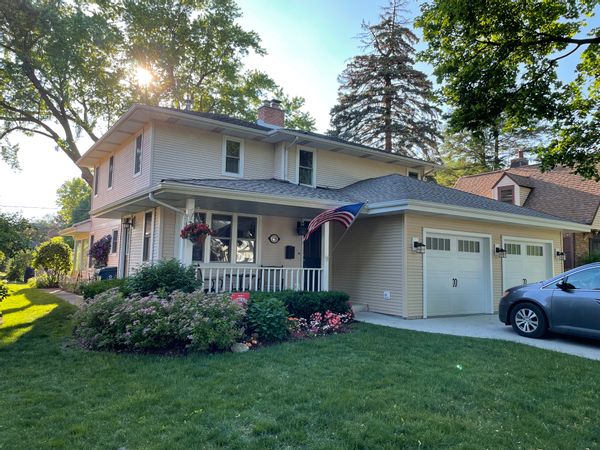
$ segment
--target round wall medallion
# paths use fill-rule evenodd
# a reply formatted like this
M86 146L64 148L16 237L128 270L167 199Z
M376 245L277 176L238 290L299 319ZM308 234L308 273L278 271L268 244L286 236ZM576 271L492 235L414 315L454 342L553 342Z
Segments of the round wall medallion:
M279 242L280 241L280 237L276 234L271 234L268 238L271 243L275 244Z

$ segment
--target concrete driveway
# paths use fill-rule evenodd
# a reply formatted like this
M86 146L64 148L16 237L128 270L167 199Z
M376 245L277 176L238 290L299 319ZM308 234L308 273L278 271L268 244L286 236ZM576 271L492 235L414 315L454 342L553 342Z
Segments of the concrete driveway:
M600 360L600 341L584 339L567 336L552 334L543 339L533 339L521 337L513 331L512 327L506 326L499 321L497 315L480 315L408 320L392 316L370 312L356 312L356 320L368 323L402 329L433 333L491 339L497 339L515 342L531 346L578 356L595 360Z

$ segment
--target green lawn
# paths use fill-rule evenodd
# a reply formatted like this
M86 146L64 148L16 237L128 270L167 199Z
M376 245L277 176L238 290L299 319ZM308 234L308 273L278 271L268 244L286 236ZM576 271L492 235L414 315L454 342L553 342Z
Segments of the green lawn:
M202 448L435 448L525 448L598 448L600 439L600 363L504 342L426 334L366 325L355 325L352 333L270 347L242 354L203 355L186 357L139 356L88 352L76 348L70 340L70 317L74 308L40 291L14 286L15 294L0 304L5 313L5 322L0 331L0 449L49 448L175 449Z

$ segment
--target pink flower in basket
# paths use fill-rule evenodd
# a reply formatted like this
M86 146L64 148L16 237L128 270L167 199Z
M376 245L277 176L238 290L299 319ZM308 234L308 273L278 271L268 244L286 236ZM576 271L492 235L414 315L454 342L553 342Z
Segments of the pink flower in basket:
M205 241L206 236L213 235L213 231L205 223L201 222L192 222L194 223L189 223L181 229L180 234L181 239L188 239L195 243L201 243Z

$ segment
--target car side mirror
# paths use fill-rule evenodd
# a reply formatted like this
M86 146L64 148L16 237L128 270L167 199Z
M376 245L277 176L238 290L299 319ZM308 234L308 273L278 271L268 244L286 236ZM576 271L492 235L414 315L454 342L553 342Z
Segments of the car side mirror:
M556 284L556 287L564 291L568 291L575 288L574 287L572 284L571 284L567 282L563 279Z

